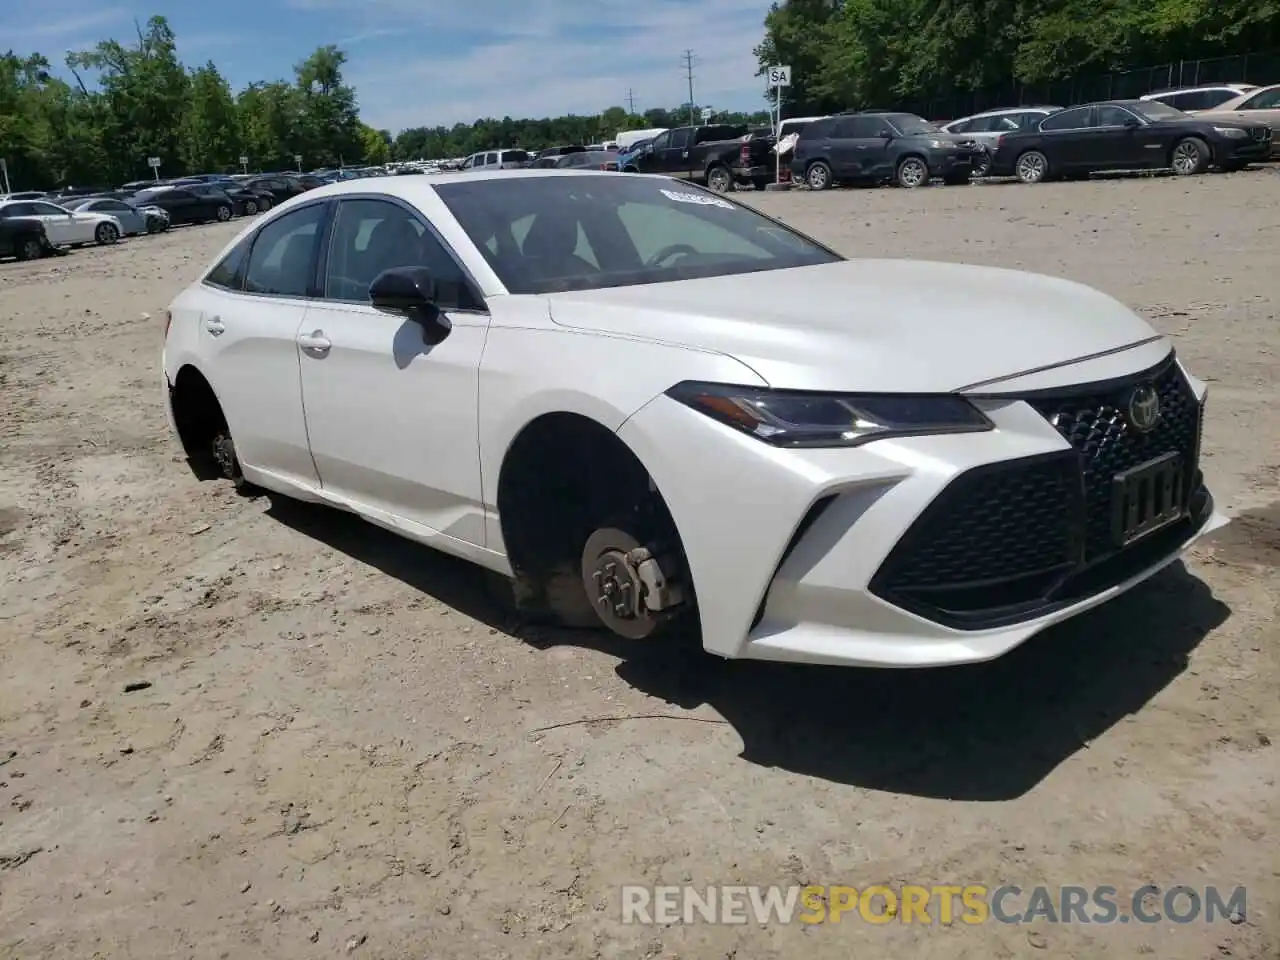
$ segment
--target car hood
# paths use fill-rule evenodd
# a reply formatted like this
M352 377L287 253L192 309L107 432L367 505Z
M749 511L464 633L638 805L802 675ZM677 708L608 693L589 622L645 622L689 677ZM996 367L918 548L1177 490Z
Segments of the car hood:
M1117 350L1154 338L1157 334L1142 318L1106 294L1070 281L1009 269L892 259L866 259L793 269L547 295L553 321L562 326L661 341L727 354L741 360L776 388L842 391L913 392L952 391Z

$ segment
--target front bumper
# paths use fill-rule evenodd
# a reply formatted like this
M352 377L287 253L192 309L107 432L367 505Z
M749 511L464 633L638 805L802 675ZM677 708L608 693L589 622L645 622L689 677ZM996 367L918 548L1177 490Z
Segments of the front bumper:
M923 667L979 662L1002 655L1043 630L1117 596L1171 563L1200 537L1224 524L1196 470L1204 386L1186 378L1174 361L1162 369L1162 398L1172 405L1168 431L1153 430L1150 442L1182 447L1195 491L1183 520L1113 553L1101 533L1112 475L1148 459L1149 445L1124 446L1123 429L1097 399L1075 397L1062 408L1070 413L1053 426L1044 398L994 397L975 399L997 428L987 433L882 440L853 449L778 450L719 424L665 396L653 401L626 422L618 433L647 465L677 524L698 601L705 649L724 657L883 667ZM1072 501L1072 491L1038 483L1035 471L1071 462L1085 491ZM703 450L698 457L671 457L671 450ZM1066 557L1049 556L1056 543Z
M1248 139L1219 137L1213 145L1213 158L1215 163L1226 164L1264 161L1275 155L1276 143L1273 139L1270 127L1257 127L1255 135Z
M949 150L932 150L926 153L926 160L931 176L935 177L944 178L970 173L976 161L976 152L966 149L951 149Z

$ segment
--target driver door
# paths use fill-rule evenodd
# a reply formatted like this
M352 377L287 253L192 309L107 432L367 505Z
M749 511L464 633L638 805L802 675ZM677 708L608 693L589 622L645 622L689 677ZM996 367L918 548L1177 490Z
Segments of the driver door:
M489 324L487 305L450 250L417 212L388 199L355 197L339 201L325 265L323 299L311 302L299 341L303 399L312 455L324 490L359 505L480 546L484 544L485 528L478 444L478 370ZM368 303L368 286L383 270L401 266L426 266L437 283L437 301L453 327L449 335L436 346L425 346L419 325L402 317L381 312Z

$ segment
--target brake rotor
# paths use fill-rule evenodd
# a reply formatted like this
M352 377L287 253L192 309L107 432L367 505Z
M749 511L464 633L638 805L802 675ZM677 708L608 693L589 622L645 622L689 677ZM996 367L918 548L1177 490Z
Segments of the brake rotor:
M613 632L628 639L645 639L661 624L662 618L646 607L639 575L628 559L628 554L642 546L632 535L615 528L602 528L591 534L584 547L581 566L584 588L600 620Z

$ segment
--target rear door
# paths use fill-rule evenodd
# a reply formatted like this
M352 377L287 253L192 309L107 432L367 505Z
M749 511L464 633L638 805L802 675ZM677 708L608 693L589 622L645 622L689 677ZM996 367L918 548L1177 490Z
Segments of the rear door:
M889 139L878 134L889 132L888 124L877 117L852 115L837 118L832 133L832 165L836 176L841 179L862 179L876 176L878 171L886 165Z
M207 300L200 321L201 354L209 359L205 372L222 405L242 463L315 487L319 481L310 453L302 407L298 339L310 302L318 291L315 280L319 246L327 205L322 201L304 205L272 220L226 258L204 283L215 295Z
M1083 106L1057 112L1044 119L1040 125L1043 150L1048 158L1051 169L1054 173L1080 169L1088 169L1091 162L1092 152L1090 137L1092 106Z

